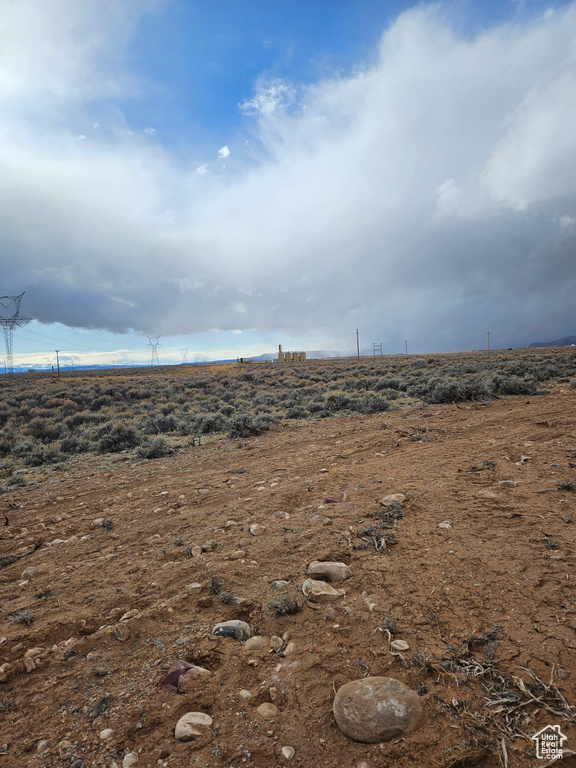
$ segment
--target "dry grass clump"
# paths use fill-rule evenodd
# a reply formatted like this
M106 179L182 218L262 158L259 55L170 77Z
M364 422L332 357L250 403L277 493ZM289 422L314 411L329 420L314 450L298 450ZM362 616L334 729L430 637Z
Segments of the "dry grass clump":
M527 730L527 720L542 709L560 721L576 722L576 709L570 706L561 692L551 681L547 684L528 667L520 666L523 677L505 672L494 658L500 643L497 638L502 628L496 627L482 635L473 635L465 639L459 648L447 642L447 653L440 658L429 657L426 653L415 651L412 655L412 664L418 668L418 674L433 675L437 681L451 679L457 687L473 689L472 697L453 698L443 705L444 713L457 720L467 737L466 746L455 749L442 764L442 768L454 768L474 765L490 755L498 755L501 765L508 766L506 743L524 739L532 750L533 744Z

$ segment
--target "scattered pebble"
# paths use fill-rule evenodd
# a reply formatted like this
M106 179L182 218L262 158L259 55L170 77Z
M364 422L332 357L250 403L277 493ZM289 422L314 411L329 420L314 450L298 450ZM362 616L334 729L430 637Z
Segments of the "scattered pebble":
M308 573L316 579L328 582L336 582L343 581L349 578L351 574L350 569L344 563L338 562L329 562L313 561L308 567Z
M232 637L238 640L248 640L251 636L251 631L250 627L246 622L239 620L229 620L231 621L220 622L213 627L212 634L223 637Z
M295 750L294 747L290 746L283 746L281 749L282 756L287 760L292 760L295 754Z
M399 639L391 642L390 644L391 650L399 652L404 651L408 651L410 647L408 643L404 640Z
M279 714L279 710L277 706L271 703L266 702L260 705L256 710L257 714L266 719L275 719Z
M253 523L255 524L250 525L249 529L250 533L254 536L259 536L263 534L266 530L266 526L263 524L257 523Z
M395 502L399 502L401 503L405 502L407 498L405 494L401 493L394 493L396 494L391 494L384 497L381 501L381 504L388 505Z
M261 636L253 636L246 641L244 645L244 649L251 650L261 650L266 647L268 643L265 637Z
M190 741L208 733L214 720L207 714L200 712L190 712L183 715L178 721L175 728L175 738L179 741Z
M119 641L124 642L129 639L130 635L130 630L128 626L124 623L125 624L116 624L114 627L114 632L115 636Z
M303 594L312 602L324 603L339 599L345 596L346 592L342 589L336 589L324 581L311 579L306 579L303 584L302 589Z
M129 752L124 756L122 764L122 768L131 768L138 762L138 758L137 753Z

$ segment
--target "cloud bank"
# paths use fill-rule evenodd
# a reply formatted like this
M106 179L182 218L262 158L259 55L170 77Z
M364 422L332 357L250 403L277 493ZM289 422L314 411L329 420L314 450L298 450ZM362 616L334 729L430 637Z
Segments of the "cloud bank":
M26 315L78 327L160 334L191 333L208 329L279 329L298 335L320 331L338 336L355 327L401 338L417 338L428 348L482 345L487 329L505 346L575 333L576 249L576 7L574 3L529 20L513 20L472 37L461 33L442 6L418 6L402 14L382 35L380 49L370 70L305 86L276 80L259 83L252 98L234 106L245 114L245 137L231 136L229 143L193 165L162 146L162 136L145 127L131 128L122 117L122 99L144 86L133 73L125 70L121 52L140 14L156 5L117 1L103 13L101 3L90 0L24 0L4 6L5 23L0 36L0 248L4 294L26 293ZM94 104L107 104L102 120Z

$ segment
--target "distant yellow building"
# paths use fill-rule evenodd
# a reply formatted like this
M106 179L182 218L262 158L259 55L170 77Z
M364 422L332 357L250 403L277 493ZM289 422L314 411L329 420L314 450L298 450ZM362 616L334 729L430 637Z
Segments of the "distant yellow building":
M281 345L279 345L278 360L279 363L288 362L304 362L306 359L306 352L284 352Z

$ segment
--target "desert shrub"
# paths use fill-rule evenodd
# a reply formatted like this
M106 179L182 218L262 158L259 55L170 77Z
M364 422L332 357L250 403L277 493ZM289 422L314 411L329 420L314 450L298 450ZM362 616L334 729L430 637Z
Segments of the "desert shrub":
M63 453L70 454L77 454L91 451L93 447L89 441L73 436L67 436L60 441L60 448Z
M64 454L56 446L52 445L45 446L43 445L36 445L26 458L26 464L30 466L40 466L44 464L48 464L57 463L65 459Z
M13 475L8 478L7 483L9 486L16 487L24 487L27 485L27 481L25 477L20 474L16 474L18 475Z
M98 452L103 453L112 453L136 447L142 440L134 428L122 422L117 422L109 429L105 429L98 440L97 447Z
M225 424L225 419L220 413L206 413L201 415L199 422L199 431L203 434L209 434L223 431Z
M285 415L286 419L298 419L305 418L309 415L307 410L302 406L292 406L287 409Z
M110 396L102 396L95 398L91 403L89 408L93 411L99 411L102 407L112 405L114 401Z
M533 394L536 389L536 382L522 378L515 375L511 375L503 377L497 376L493 378L494 390L497 394L510 395L526 395Z
M165 415L161 413L151 416L146 423L144 427L144 432L147 434L170 433L176 431L178 431L181 424L180 420L173 415Z
M364 395L356 398L351 404L351 409L363 414L373 414L383 412L389 410L391 406L390 402L382 396L371 393L367 393Z
M137 447L136 453L143 458L150 459L162 458L172 453L173 449L165 438L159 436L150 440L150 438Z
M239 412L228 420L226 426L228 433L231 438L247 438L260 433L264 427L258 422L247 412ZM263 418L259 416L259 420Z
M43 418L35 418L31 421L30 421L24 430L24 434L30 435L35 438L45 443L51 442L55 440L60 436L62 428L61 423L53 422Z
M350 404L350 398L342 393L330 393L326 398L324 402L324 408L330 412L335 412L345 410Z

